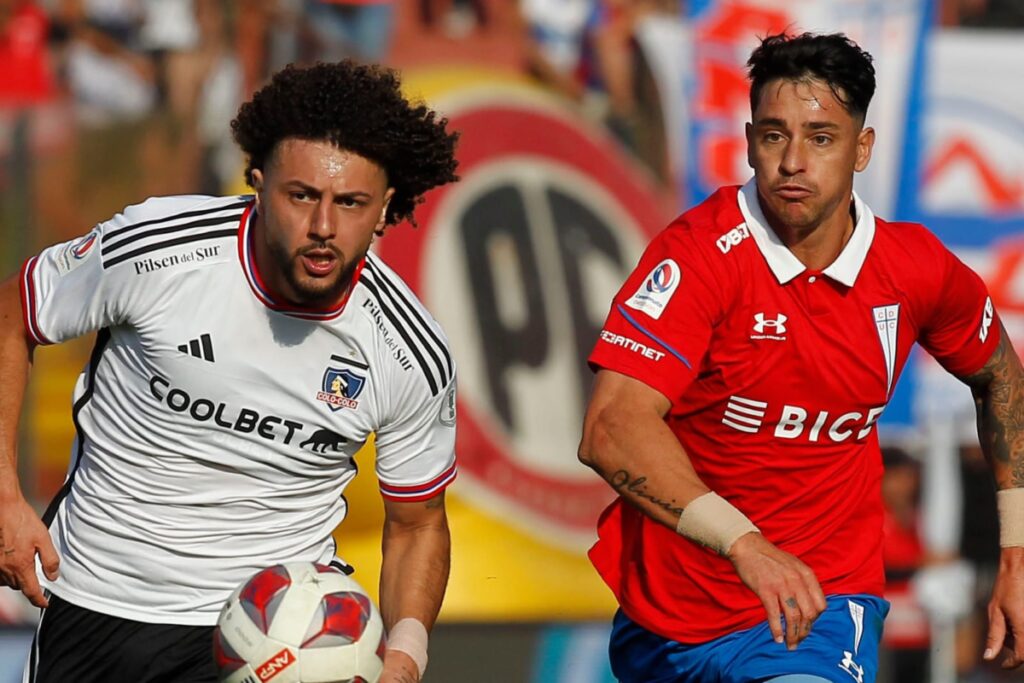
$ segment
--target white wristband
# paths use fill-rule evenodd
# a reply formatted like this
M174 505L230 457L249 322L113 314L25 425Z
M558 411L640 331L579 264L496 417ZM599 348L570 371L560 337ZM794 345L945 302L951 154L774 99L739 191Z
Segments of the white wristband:
M427 649L428 643L428 633L423 623L414 618L408 617L400 620L393 626L388 635L387 644L387 649L403 652L411 657L416 664L419 671L419 676L423 677L428 661Z
M1000 547L1024 547L1024 488L1012 488L997 491L997 504L1000 526Z
M709 492L696 498L689 503L680 517L676 527L676 532L721 554L725 555L734 542L741 536L750 532L759 532L758 528L741 512L726 500L713 492Z

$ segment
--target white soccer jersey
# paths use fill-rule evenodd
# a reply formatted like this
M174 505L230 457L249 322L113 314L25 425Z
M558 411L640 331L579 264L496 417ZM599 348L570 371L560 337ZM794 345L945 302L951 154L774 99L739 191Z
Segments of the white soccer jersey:
M55 343L98 330L96 347L74 390L76 438L66 483L44 516L61 558L60 579L43 583L56 594L87 609L144 622L210 626L233 588L265 565L302 560L328 562L336 552L331 533L347 513L343 490L356 474L353 454L376 432L376 470L386 499L416 501L435 495L455 478L455 368L441 329L405 284L374 254L365 258L348 300L330 311L296 308L272 301L255 267L250 245L253 213L251 196L155 198L127 209L77 241L56 245L27 261L22 272L22 301L27 331L40 344Z

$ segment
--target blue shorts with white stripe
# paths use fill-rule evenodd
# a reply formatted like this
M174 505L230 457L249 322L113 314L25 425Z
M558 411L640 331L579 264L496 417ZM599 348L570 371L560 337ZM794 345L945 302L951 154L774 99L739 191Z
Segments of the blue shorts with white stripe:
M819 680L836 683L875 683L878 667L878 650L884 618L889 609L889 602L875 596L858 594L827 597L827 608L814 623L810 634L792 651L773 640L767 622L702 644L686 645L659 636L634 623L620 610L615 616L610 643L611 666L616 678L623 683L755 683L795 674L803 675L798 680Z

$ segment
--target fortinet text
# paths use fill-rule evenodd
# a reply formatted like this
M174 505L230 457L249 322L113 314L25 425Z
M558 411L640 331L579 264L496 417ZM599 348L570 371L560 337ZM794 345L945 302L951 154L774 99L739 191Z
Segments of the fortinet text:
M600 336L602 340L613 345L622 347L633 352L638 353L647 358L655 361L659 361L667 354L656 350L632 339L612 333L606 330L602 330Z

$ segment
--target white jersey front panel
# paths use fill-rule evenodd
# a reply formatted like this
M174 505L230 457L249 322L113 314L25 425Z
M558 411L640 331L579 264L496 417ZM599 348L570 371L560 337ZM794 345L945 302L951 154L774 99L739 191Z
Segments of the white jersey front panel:
M330 534L347 513L342 491L357 473L352 456L374 432L382 494L395 500L421 500L436 494L454 479L455 370L443 333L405 284L376 256L367 256L349 300L331 312L290 309L271 301L254 266L248 246L253 218L250 197L189 197L155 198L127 209L79 240L50 247L24 264L22 294L26 328L38 343L55 343L99 329L97 344L73 394L77 434L66 484L48 511L47 522L61 558L60 579L45 586L70 602L104 613L145 622L212 625L233 587L262 567L283 561L329 561L336 551Z

